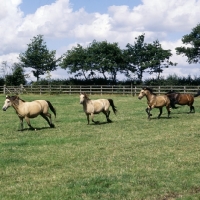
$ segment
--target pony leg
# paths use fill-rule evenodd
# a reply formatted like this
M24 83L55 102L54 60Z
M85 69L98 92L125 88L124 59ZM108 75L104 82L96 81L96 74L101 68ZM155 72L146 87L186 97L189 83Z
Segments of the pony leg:
M46 116L49 117L50 123L48 122L48 118L46 119L49 124L51 128L55 128L55 126L52 122L51 115L50 113L47 113ZM55 113L54 115L56 116ZM45 118L44 117L44 119L45 119Z
M21 130L20 128L21 132L23 129L23 118L19 117L20 121Z
M85 114L87 115L88 126L90 122L89 118L89 114Z
M98 121L94 121L94 114L92 112L91 115L92 122L97 123L98 123Z
M151 118L149 117L153 115L150 113L151 109L152 108L147 107L146 110L148 117L149 120Z
M159 119L162 113L162 108L163 107L159 108L160 112L158 116Z
M25 117L25 119L27 123L30 128L31 129L35 129L31 126L30 122L30 119L27 117Z
M191 105L190 108L190 114L193 110L195 114L195 109L193 105Z
M166 108L168 112L168 119L170 116L170 112L171 114L170 107L171 106L167 106Z
M106 111L102 111L105 115L108 123L112 122L113 121L109 119L110 112L109 109L106 113Z
M40 114L48 123L51 128L54 128L56 126L52 123L52 120L51 120L51 114L50 113L47 113L46 115L43 113ZM48 115L46 116L46 115ZM49 116L47 117L47 116ZM49 117L49 119L48 118ZM49 119L50 119L50 120Z

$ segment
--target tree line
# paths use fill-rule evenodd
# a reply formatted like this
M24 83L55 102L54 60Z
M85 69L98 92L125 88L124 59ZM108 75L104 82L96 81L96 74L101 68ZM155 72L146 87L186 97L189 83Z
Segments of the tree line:
M104 41L99 42L94 40L86 47L79 44L66 52L60 57L56 59L56 50L52 51L48 50L46 43L43 38L43 35L36 35L27 46L27 50L24 52L19 54L19 62L13 64L9 73L8 72L7 61L2 62L0 84L3 82L8 85L12 85L25 84L27 76L24 72L24 68L31 68L34 77L39 81L41 76L46 74L48 79L50 80L51 74L50 73L60 67L66 70L72 77L68 79L75 82L79 80L98 84L99 81L111 84L116 84L120 81L117 80L117 74L123 74L127 79L127 81L131 81L135 83L143 83L143 74L146 72L150 74L156 74L157 79L145 80L152 84L154 84L163 81L162 72L166 68L178 65L170 60L172 54L170 49L163 49L162 46L158 40L156 40L151 43L145 43L145 33L135 38L134 44L128 43L124 49L119 48L118 43L111 43ZM183 36L182 39L182 43L186 46L176 47L176 53L179 55L183 55L187 57L187 61L189 64L194 63L200 63L200 24L196 24L198 25L192 29L191 33ZM191 76L187 78L191 80Z

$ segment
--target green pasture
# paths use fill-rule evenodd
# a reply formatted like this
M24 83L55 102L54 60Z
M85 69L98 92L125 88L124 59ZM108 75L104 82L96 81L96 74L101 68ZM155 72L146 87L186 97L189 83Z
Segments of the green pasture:
M87 125L87 120L79 101L79 95L20 95L22 99L29 101L37 99L45 99L50 101L57 110L57 118L52 117L56 128L50 128L45 120L40 116L31 120L31 124L38 130L34 131L30 130L24 121L24 131L18 131L20 127L19 120L13 108L9 108L6 112L1 111L0 118L0 200L14 199L25 200L29 199L34 200L83 200L107 199L119 200L156 199L160 200L175 199L200 199L200 97L195 98L196 113L188 114L189 106L183 106L171 111L171 118L167 119L167 113L165 107L160 119L156 118L159 112L156 108L152 110L152 119L148 121L146 111L146 99L138 100L137 97L109 95L104 96L96 95L89 96L93 99L100 98L112 98L118 110L116 117L112 111L110 117L113 123L106 123L106 117L102 114L94 116L100 123ZM4 104L5 96L0 95L1 108Z

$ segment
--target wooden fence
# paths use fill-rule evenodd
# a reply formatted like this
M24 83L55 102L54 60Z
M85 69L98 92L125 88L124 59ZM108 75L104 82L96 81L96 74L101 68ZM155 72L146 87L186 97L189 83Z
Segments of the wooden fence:
M42 85L38 86L32 85L22 85L18 86L0 86L0 93L3 94L56 94L78 94L81 92L85 92L88 94L101 94L99 95L108 94L132 95L134 96L138 95L143 86L139 85ZM200 86L152 86L153 89L155 93L159 94L163 94L172 89L178 92L183 93L188 93L195 94L200 88Z

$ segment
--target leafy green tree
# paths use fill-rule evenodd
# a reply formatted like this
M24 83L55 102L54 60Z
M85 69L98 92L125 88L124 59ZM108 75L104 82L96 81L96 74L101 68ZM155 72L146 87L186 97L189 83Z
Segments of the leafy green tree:
M26 84L26 81L23 68L21 64L19 63L14 63L13 68L13 74L6 75L5 79L5 83L6 85L10 85L19 86L21 83L22 85Z
M121 68L122 63L123 65L123 56L122 52L118 46L116 42L112 44L105 41L101 42L98 42L94 40L89 46L85 48L78 44L77 47L74 47L70 50L69 50L64 54L63 59L60 65L62 69L68 69L70 74L75 73L75 76L83 76L87 80L92 78L96 78L100 73L104 78L106 80L107 80L111 77L112 81L116 83L116 79L117 73Z
M174 66L177 64L170 61L170 57L172 56L171 50L164 50L158 40L157 40L152 43L154 44L148 44L147 49L150 53L150 64L148 72L151 74L156 73L158 79L160 78L160 74L162 73L164 68L168 68L170 66Z
M119 48L117 43L109 43L106 41L98 42L94 40L90 45L88 48L88 55L90 59L90 63L92 63L91 67L92 69L92 71L96 71L98 74L102 74L105 80L111 79L113 83L116 83L117 79L116 80L117 74L117 73L122 71L124 66L124 62L122 50Z
M159 74L158 75L158 80L160 76L160 75L163 71L163 69L168 67L171 66L176 65L176 63L172 63L169 59L172 55L170 50L164 50L158 40L154 41L153 44L149 43L148 44L144 42L145 34L143 34L136 38L136 42L132 46L131 44L127 44L126 48L124 51L124 56L126 60L127 63L126 76L130 76L131 73L136 74L139 81L141 82L143 77L143 73L146 72L151 73L149 74L155 73Z
M75 73L75 77L85 76L84 77L87 81L87 71L89 70L90 66L89 67L90 63L89 64L88 59L87 48L82 47L79 43L77 46L72 48L72 49L67 51L63 56L63 59L61 63L60 64L61 68L66 69L68 69L69 73L71 74Z
M127 71L126 75L130 77L130 73L137 74L138 81L142 81L143 74L145 70L149 68L149 57L147 49L147 44L145 43L144 42L145 35L143 34L136 38L135 37L136 41L132 46L129 42L126 46L126 48L124 51L124 56L126 60L127 64L127 66L126 71Z
M183 36L182 40L183 44L188 45L189 45L188 47L184 46L185 47L177 47L176 50L177 55L181 55L182 54L188 58L187 61L189 64L194 63L200 63L200 23L194 28L193 28L191 33Z
M33 69L32 71L34 76L37 78L37 82L39 80L40 76L45 74L48 71L55 71L58 65L57 64L60 60L62 58L56 59L56 52L55 50L51 51L48 50L46 44L43 39L43 36L41 35L36 36L38 37L32 37L34 38L30 40L32 41L31 43L26 46L28 46L27 50L19 55L19 59L24 65L24 67L29 67Z

